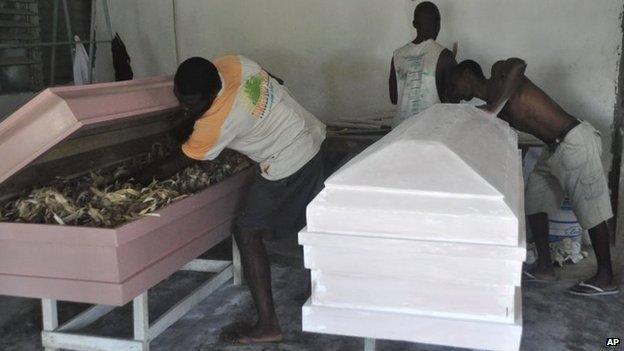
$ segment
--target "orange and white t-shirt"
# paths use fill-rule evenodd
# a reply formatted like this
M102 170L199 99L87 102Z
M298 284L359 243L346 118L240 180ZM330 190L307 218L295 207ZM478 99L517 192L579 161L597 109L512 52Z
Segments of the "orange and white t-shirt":
M188 157L198 160L214 160L225 147L238 151L259 163L262 176L269 180L277 180L285 178L295 173L315 156L325 138L325 125L296 102L284 88L256 63L240 55L227 55L213 61L221 77L222 89L208 111L196 121L192 135L182 146L182 150Z

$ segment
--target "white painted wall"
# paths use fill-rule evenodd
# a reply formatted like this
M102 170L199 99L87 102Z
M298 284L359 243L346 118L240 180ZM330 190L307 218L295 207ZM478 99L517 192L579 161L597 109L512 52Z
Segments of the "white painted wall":
M136 78L174 73L177 66L175 54L173 21L171 0L108 0L113 35L117 31L122 38L132 59L132 67ZM96 59L95 79L100 82L113 81L114 77L110 44L100 44L98 48L98 55ZM98 1L96 25L98 40L110 40L102 9Z
M255 60L274 74L282 77L301 103L323 120L350 119L392 114L394 110L388 99L387 79L392 51L412 39L411 14L413 7L420 1L406 0L288 0L176 0L178 41L181 59L196 55L210 58L226 53L241 53ZM498 59L517 56L528 61L528 75L567 110L578 117L592 121L603 133L606 147L610 145L610 130L613 117L619 48L622 38L619 18L624 5L624 0L589 1L585 0L434 0L442 10L443 24L439 41L448 47L456 40L460 45L460 59L471 58L480 62L486 71ZM133 67L137 77L173 73L176 68L173 29L172 0L139 0L133 1L111 0L109 4L114 28L125 40L133 60ZM103 56L109 49L101 47L98 63L98 79L105 80L112 78L110 60ZM106 32L100 17L100 36Z

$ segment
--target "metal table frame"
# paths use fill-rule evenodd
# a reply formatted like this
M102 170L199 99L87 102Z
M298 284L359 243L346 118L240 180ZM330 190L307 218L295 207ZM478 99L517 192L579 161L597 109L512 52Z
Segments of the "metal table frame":
M243 283L240 255L234 239L232 261L194 259L180 269L184 271L217 273L214 276L177 303L150 325L149 321L148 298L148 290L133 299L133 321L134 335L133 339L112 338L81 334L75 331L79 330L93 323L116 308L118 306L96 305L91 307L59 326L57 300L49 299L42 299L42 310L43 320L42 343L46 351L56 351L62 349L82 351L149 351L150 342L181 318L194 307L226 283L232 278L235 286Z

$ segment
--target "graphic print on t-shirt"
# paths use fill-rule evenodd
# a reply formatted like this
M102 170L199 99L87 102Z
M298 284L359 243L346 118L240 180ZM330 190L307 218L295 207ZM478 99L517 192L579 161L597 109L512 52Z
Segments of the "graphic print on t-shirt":
M248 113L254 117L259 118L264 118L268 113L274 101L275 95L273 84L267 72L261 70L261 72L248 78L243 84L241 91L241 100Z
M425 91L423 84L423 77L424 65L423 63L425 54L406 58L407 72L405 72L404 95L403 104L405 108L404 112L406 116L410 116L424 110L424 99Z

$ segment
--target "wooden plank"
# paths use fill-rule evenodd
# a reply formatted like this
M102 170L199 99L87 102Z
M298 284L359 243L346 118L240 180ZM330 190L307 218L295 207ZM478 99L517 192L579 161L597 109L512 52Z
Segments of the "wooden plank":
M53 330L57 328L58 324L58 313L57 304L56 300L48 299L42 299L43 322L43 326L45 330Z
M149 320L148 297L148 293L147 291L136 297L133 301L133 317L134 335L134 339L143 343L144 344L149 344Z
M84 311L78 315L56 329L56 331L66 331L79 330L85 327L90 325L99 319L113 310L116 306L100 305L95 305Z
M222 271L229 266L232 262L228 261L220 260L195 259L184 266L181 270L201 272L205 272L218 273Z
M0 33L0 40L5 41L16 41L25 40L29 41L37 39L36 38L36 36L31 33Z
M1 58L0 59L0 66L11 66L28 65L32 65L37 63L37 62L27 57L3 57Z
M187 313L195 306L206 298L220 287L232 277L232 266L230 265L225 269L196 290L183 300L179 302L155 322L149 331L149 340L153 340Z
M29 10L30 9L16 8L10 8L0 7L0 14L7 15L18 15L33 16L38 15L34 12Z
M35 27L35 25L27 22L22 21L18 21L0 20L0 27L9 28L31 28Z
M148 347L141 342L132 340L126 340L111 338L72 334L61 333L57 332L50 332L44 331L42 334L42 343L46 350L57 349L79 350L100 351L148 351Z
M47 331L54 331L58 326L58 306L56 300L48 299L42 299L42 308L43 328L44 332ZM56 351L59 349L52 347L45 347L45 351Z
M42 299L44 316L44 330L42 334L42 343L47 351L55 351L61 349L68 349L98 351L148 351L150 342L186 314L195 306L232 278L232 265L228 264L224 269L177 304L157 320L150 329L149 324L148 297L147 291L133 300L134 340L129 340L65 333L60 330L78 329L88 325L112 310L114 306L97 305L87 310L57 329L58 322L57 317L56 300Z
M237 245L236 240L232 236L232 253L233 275L233 285L240 285L244 284L244 277L241 259L240 252Z

